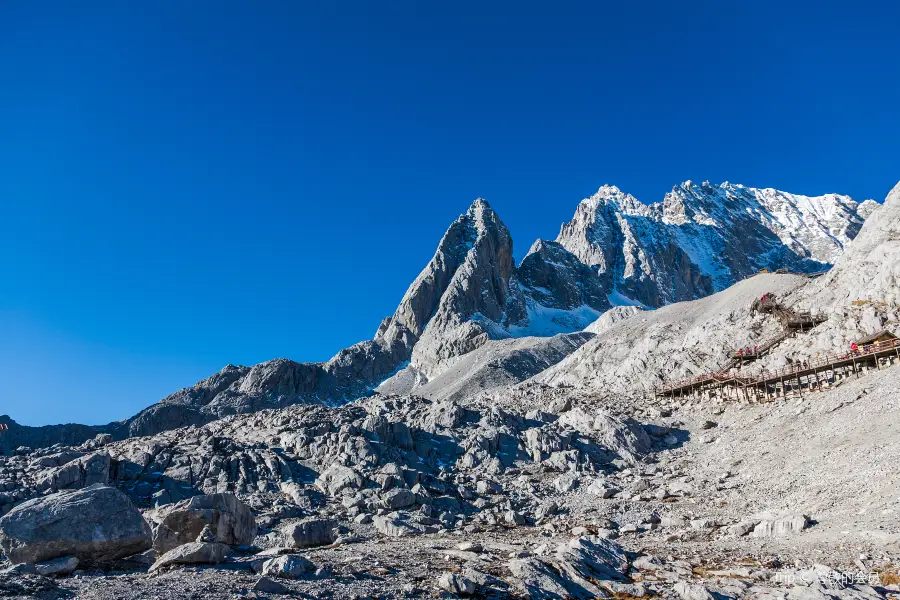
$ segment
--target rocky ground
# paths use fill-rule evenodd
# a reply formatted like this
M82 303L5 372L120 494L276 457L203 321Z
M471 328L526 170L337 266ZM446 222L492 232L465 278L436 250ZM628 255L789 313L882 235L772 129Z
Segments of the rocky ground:
M72 573L51 577L27 574L21 564L0 575L0 595L45 598L210 598L299 596L344 598L473 595L484 597L670 597L674 598L813 597L882 597L897 592L895 572L900 559L897 485L896 392L900 371L890 370L805 399L756 405L729 403L631 403L626 407L597 407L598 397L588 389L532 385L508 393L506 404L437 402L413 397L374 398L342 408L300 406L234 417L149 438L20 452L4 459L0 471L6 498L33 496L38 503L76 492L55 491L106 483L126 493L150 525L153 550L96 567L82 560ZM236 495L241 507L221 509L231 516L187 562L152 566L168 548L189 550L202 518L166 517L197 493ZM8 555L10 521L25 503L6 503L0 529ZM253 534L237 532L244 511L253 518ZM292 570L266 563L280 556ZM221 557L206 548L222 546Z

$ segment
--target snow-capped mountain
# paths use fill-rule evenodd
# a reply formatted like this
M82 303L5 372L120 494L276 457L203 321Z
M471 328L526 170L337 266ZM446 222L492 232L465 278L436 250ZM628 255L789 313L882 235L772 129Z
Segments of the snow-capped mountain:
M860 230L864 220L878 205L871 200L860 203L836 194L812 197L730 184L695 184L689 181L674 187L660 203L646 204L610 185L578 204L573 218L562 226L556 241L536 240L518 266L514 262L512 234L485 200L479 198L447 229L433 257L409 287L393 315L383 320L374 338L344 349L326 363L298 363L282 357L251 367L228 367L198 384L175 393L123 423L110 424L101 429L116 436L145 435L188 425L199 425L221 417L302 402L340 404L363 396L377 388L405 392L421 389L450 369L480 369L486 378L502 378L513 361L517 378L546 368L636 309L630 308L608 312L613 306L628 305L655 308L674 302L705 297L763 269L813 273L828 268ZM541 343L514 343L510 338L545 337L582 331L602 315L608 315L583 333ZM59 439L79 438L97 429L69 429L45 433ZM15 425L3 443L23 442L36 436ZM479 349L469 363L461 358ZM893 273L880 278L889 284Z
M846 196L834 194L812 197L725 183L717 185L687 181L673 188L660 203L645 204L614 186L603 186L593 195L580 203L572 220L562 226L556 241L587 265L595 268L613 304L632 303L657 307L673 302L699 298L723 289L762 269L785 269L795 272L815 272L827 269L841 253L845 244L854 238L865 219L878 204L871 200L859 203Z
M675 187L660 203L646 204L610 185L579 204L572 220L562 225L557 241L537 240L518 266L512 265L512 236L488 203L480 199L447 231L433 259L413 283L382 335L388 342L395 340L394 326L414 336L410 362L385 389L397 389L397 381L422 385L452 366L459 357L494 340L528 336L548 336L582 330L614 305L633 305L654 308L674 302L705 297L763 269L808 273L826 270L861 228L864 218L878 205L872 201L857 203L850 198L833 194L811 197L723 183L717 186L687 182Z

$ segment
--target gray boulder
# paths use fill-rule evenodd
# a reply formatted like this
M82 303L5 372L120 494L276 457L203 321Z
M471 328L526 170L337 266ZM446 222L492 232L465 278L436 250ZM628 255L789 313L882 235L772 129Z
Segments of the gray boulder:
M328 519L312 519L298 523L286 526L281 530L287 537L291 539L295 548L306 548L332 544L337 538L336 530L339 524L336 521Z
M90 455L68 462L48 472L37 482L36 487L41 490L51 489L55 491L66 489L79 489L97 484L108 484L111 465L110 457L104 453Z
M389 491L382 497L382 505L389 510L396 510L410 506L416 503L415 495L410 491L404 488L396 488Z
M674 590L682 600L715 600L715 598L706 587L701 584L692 584L682 580L674 584Z
M445 572L438 580L438 586L443 590L459 596L469 596L475 594L475 584L470 580L463 576L449 572Z
M536 558L512 559L507 565L511 573L516 579L517 587L521 588L529 598L538 600L567 598L571 595L558 574L548 563Z
M414 535L418 535L422 533L419 529L408 524L402 521L385 516L377 516L373 519L376 530L380 533L389 537L404 537Z
M148 517L152 524L153 546L158 552L163 553L183 544L197 540L207 525L215 536L213 541L233 546L248 545L255 539L257 531L256 521L250 509L233 494L218 494L196 496L173 505L169 505L149 512Z
M799 533L809 527L810 523L810 517L801 514L787 516L774 520L766 520L758 523L751 533L752 537L782 537L794 534Z
M574 539L558 547L554 556L543 558L534 557L511 560L507 565L516 579L516 584L528 597L538 599L585 598L608 597L604 588L611 588L618 582L624 580L628 567L628 560L622 548L608 540L593 536ZM605 583L603 587L597 584L601 581Z
M151 547L151 531L149 526L127 497L114 488L98 484L77 491L61 492L30 500L14 508L0 520L0 547L12 563L38 563L65 556L76 557L83 565L95 565L142 552Z
M253 587L254 591L266 594L290 594L290 589L278 582L268 577L263 576L259 578Z
M230 551L229 545L219 543L191 542L177 547L165 553L150 567L149 571L152 572L164 567L179 564L217 564L223 562Z
M262 574L266 576L290 579L296 579L316 570L315 564L302 556L294 555L284 555L269 560L264 563Z
M358 490L364 486L365 482L361 475L352 469L339 463L335 462L318 476L314 483L322 492L333 496L338 494L345 490Z
M79 566L79 560L75 557L69 556L58 558L35 565L37 574L45 576L60 576L72 573Z

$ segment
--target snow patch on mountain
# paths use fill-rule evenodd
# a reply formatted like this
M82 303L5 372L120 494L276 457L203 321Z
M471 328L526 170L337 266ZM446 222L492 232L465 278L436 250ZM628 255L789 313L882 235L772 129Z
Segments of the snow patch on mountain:
M562 309L547 307L529 299L527 303L528 325L509 325L508 330L513 337L539 336L546 337L583 330L598 318L602 313L587 305L582 305L569 309Z

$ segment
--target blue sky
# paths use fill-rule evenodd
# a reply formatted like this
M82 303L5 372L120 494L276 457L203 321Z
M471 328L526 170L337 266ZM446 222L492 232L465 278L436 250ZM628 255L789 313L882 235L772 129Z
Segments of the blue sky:
M340 348L370 336L429 259L447 225L479 195L487 198L511 229L519 259L536 237L553 238L579 200L609 182L650 203L684 179L736 182L809 194L836 192L880 200L900 177L900 77L897 3L839 2L450 3L390 2L11 2L0 6L0 412L28 425L64 422L100 423L122 418L230 363L251 364L283 355L298 360L325 360Z

